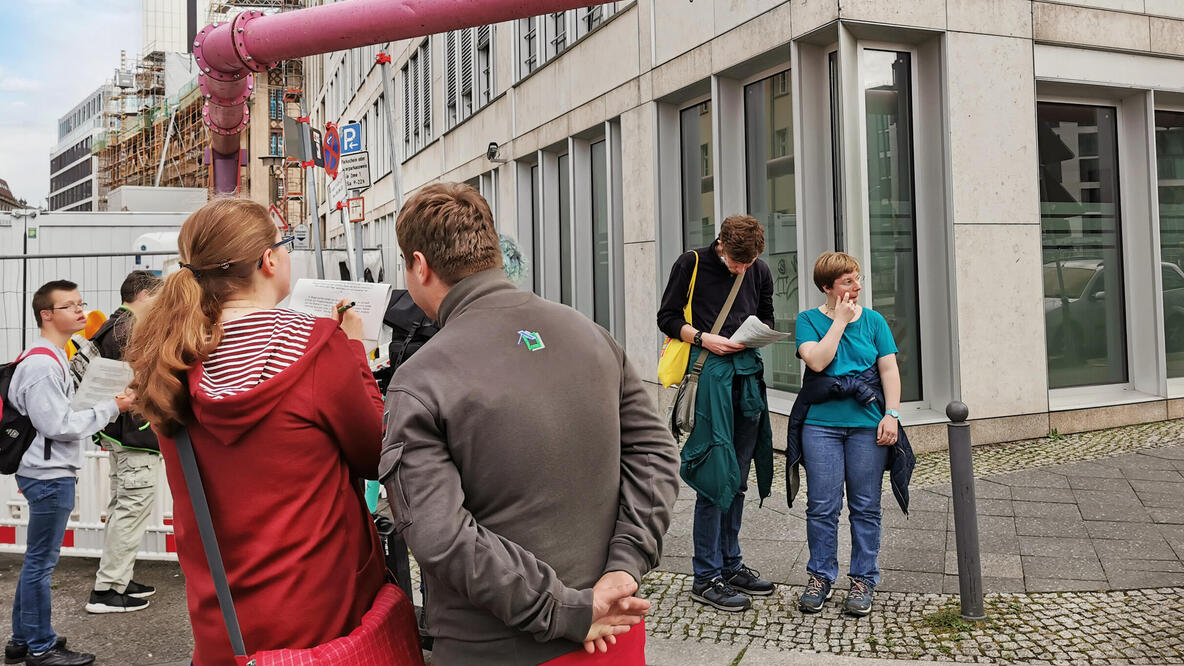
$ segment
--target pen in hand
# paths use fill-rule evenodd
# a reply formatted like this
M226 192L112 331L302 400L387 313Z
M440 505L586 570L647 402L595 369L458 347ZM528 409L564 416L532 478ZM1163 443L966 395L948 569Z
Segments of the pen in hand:
M341 306L337 308L338 315L339 314L343 313L356 305L356 302L350 301L349 303Z

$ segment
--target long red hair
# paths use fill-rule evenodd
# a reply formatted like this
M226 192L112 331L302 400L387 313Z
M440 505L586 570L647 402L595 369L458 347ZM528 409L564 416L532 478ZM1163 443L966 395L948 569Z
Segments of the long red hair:
M250 287L257 262L274 242L277 231L265 207L246 199L224 198L211 201L191 215L182 226L178 241L178 250L183 268L167 277L156 298L136 324L125 356L135 374L131 387L137 395L136 412L169 434L192 419L186 377L188 369L207 360L220 341L222 332L218 323L224 302L233 295Z

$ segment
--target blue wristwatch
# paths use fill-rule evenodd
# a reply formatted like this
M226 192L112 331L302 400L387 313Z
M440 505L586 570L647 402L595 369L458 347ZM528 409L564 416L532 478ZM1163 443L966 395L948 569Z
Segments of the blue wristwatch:
M894 417L898 422L900 419L900 415L898 411L893 409L889 409L885 411L886 415Z

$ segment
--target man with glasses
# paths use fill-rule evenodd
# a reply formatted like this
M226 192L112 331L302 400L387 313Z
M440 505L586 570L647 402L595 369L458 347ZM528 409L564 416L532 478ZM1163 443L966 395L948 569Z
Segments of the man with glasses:
M26 550L14 600L13 635L4 652L8 664L23 660L32 666L83 666L93 663L94 655L69 651L65 646L65 639L56 635L51 625L51 577L57 563L67 523L74 506L76 477L83 461L82 445L120 413L130 410L135 396L123 395L77 412L69 406L75 390L68 373L65 346L72 333L84 327L86 306L75 283L59 279L42 285L33 295L32 306L41 333L31 347L49 351L53 358L43 353L22 355L9 387L9 398L16 411L29 417L37 432L16 473L17 485L29 504Z

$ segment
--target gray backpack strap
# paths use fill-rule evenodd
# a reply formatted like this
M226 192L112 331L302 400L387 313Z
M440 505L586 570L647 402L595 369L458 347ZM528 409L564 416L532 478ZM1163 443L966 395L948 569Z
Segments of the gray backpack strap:
M219 548L200 474L198 469L192 444L188 431L182 428L175 439L179 460L185 479L207 561L233 651L236 656L246 656L246 651Z

